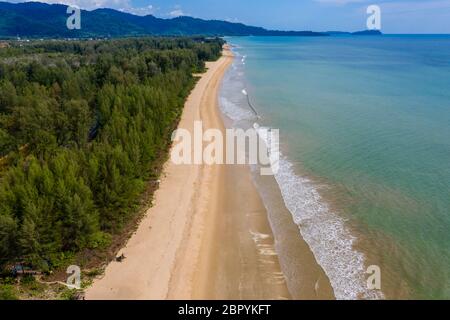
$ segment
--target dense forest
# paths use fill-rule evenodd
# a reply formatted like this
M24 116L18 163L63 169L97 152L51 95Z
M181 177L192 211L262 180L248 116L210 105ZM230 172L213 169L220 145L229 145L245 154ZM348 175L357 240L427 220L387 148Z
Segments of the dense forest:
M153 174L152 165L163 148L170 140L171 131L178 121L185 99L195 83L193 73L202 71L206 60L214 60L219 57L223 43L222 39L184 38L141 38L98 41L59 41L13 42L9 48L0 48L0 266L19 261L25 261L40 269L50 269L57 263L61 253L74 253L86 248L95 248L104 244L135 213L138 199L145 187L146 182Z

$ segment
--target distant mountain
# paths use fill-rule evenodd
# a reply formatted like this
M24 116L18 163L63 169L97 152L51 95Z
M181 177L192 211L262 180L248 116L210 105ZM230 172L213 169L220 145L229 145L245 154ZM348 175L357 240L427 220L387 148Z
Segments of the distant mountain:
M16 3L0 2L0 37L5 38L17 37L38 38L58 38L117 37L151 35L193 35L216 36L246 36L250 35L259 36L327 36L327 33L304 31L278 31L245 25L240 23L233 23L216 20L205 20L184 16L171 19L165 19L157 18L151 15L139 16L111 9L99 9L91 11L81 10L81 30L69 30L66 26L66 21L69 16L66 12L68 6L57 4L52 5L36 2Z
M363 31L354 32L351 34L356 35L382 35L381 31L377 30L365 30Z

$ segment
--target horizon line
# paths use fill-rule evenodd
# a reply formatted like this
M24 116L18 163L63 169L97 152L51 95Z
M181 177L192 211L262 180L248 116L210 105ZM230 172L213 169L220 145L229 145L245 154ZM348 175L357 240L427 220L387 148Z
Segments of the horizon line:
M11 2L3 0L0 0L0 3L4 3L12 5L24 5L28 3L36 3L49 6L53 6L76 7L83 11L92 12L99 10L110 10L142 18L151 17L164 20L170 20L182 18L188 18L197 19L205 21L218 21L233 24L241 24L248 27L262 28L268 31L295 32L331 33L335 32L340 33L351 33L369 31L378 31L382 33L382 35L434 35L439 36L450 35L450 33L395 33L397 32L389 33L383 32L383 30L376 30L362 29L350 31L338 30L340 29L322 31L318 31L310 29L297 30L289 29L270 28L238 21L229 21L225 19L211 19L193 16L184 14L182 15L171 17L165 17L157 16L151 13L149 14L141 15L123 10L109 7L102 7L90 9L82 8L76 5L72 5L63 3L50 3L33 0L32 1L16 2ZM144 36L153 36L151 35L141 35ZM0 39L4 39L0 35ZM223 36L218 36L219 37L225 37ZM258 35L256 36L263 37Z

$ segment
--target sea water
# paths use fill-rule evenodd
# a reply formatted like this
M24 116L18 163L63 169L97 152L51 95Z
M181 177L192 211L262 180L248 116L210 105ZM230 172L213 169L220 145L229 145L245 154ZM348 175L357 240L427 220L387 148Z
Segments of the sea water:
M338 299L378 298L403 298L450 299L450 36L385 36L289 37L235 37L225 39L232 45L236 58L224 79L220 97L221 110L236 126L253 122L280 130L281 159L279 172L274 177L279 186L286 208L291 212L293 221L299 226L299 234L308 244L316 259L327 275ZM367 268L374 265L381 269L381 290L373 290L367 287ZM260 118L255 117L242 90L246 91Z

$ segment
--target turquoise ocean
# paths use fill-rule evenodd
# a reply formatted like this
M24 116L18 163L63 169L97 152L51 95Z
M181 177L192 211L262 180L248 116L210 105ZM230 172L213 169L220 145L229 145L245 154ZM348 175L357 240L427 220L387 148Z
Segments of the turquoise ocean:
M241 90L245 89L252 104L260 115L259 124L280 130L281 159L279 172L274 176L286 207L299 227L299 234L308 244L316 259L329 278L337 299L373 298L408 299L450 299L450 36L430 35L386 35L381 36L289 37L234 37L225 39L234 47L235 61L225 76L220 95L220 104L223 112L236 126L256 121ZM365 272L370 265L381 267L381 292L367 289Z

